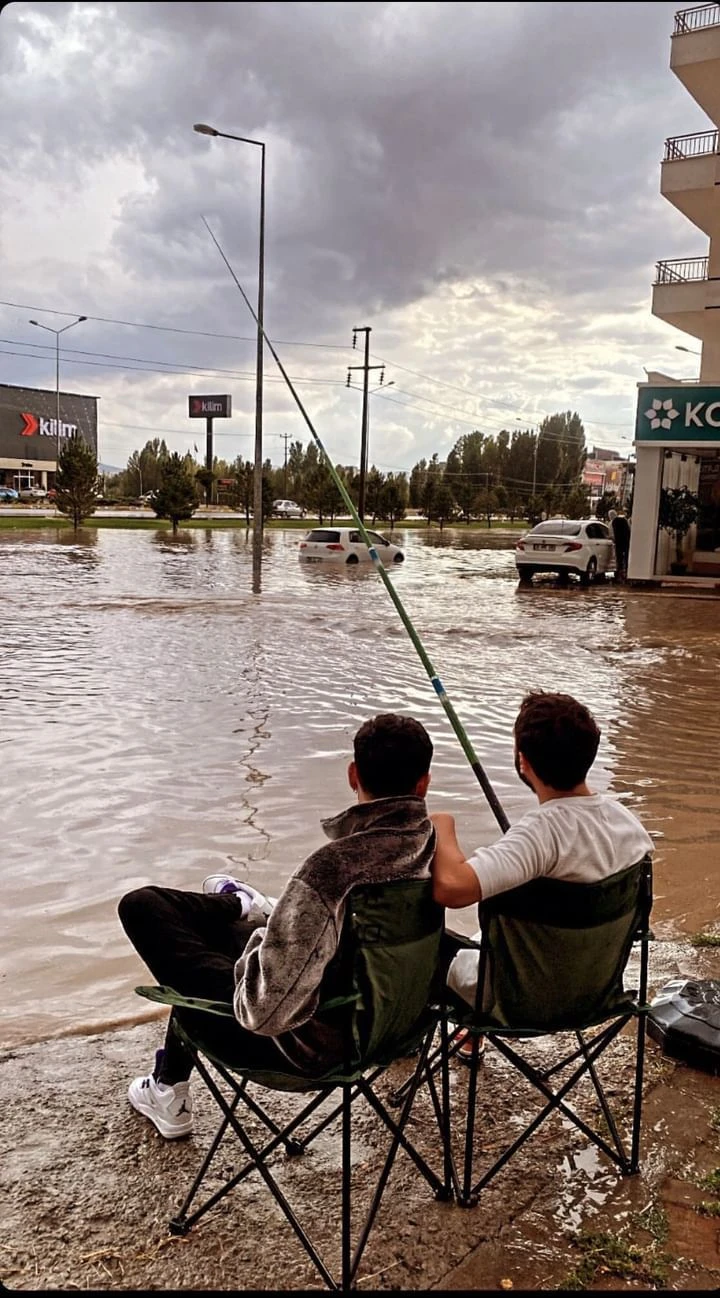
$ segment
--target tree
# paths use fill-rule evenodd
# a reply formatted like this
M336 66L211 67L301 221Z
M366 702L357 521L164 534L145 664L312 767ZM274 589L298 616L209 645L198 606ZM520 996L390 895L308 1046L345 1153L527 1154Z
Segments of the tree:
M380 493L380 516L388 521L392 530L397 520L404 518L408 500L408 486L405 474L401 473L389 473Z
M441 480L434 495L433 514L437 520L442 531L445 522L452 521L455 514L455 505L453 493L448 483Z
M160 485L151 498L150 503L157 517L171 519L173 534L177 533L179 521L191 518L197 503L195 483L179 454L173 453L163 463L161 467Z
M210 506L212 502L213 486L217 476L213 470L209 470L205 467L196 470L194 477L203 489L205 496L206 505Z
M98 483L96 454L79 435L75 434L65 443L60 452L56 477L56 506L64 514L71 516L75 531L81 525L82 520L95 512Z
M699 497L686 486L678 488L661 488L658 523L660 527L668 532L674 539L677 564L683 565L683 539L697 519L699 511Z
M438 459L437 453L435 453L429 463L425 475L425 480L422 493L421 504L422 511L429 522L435 515L435 500L442 481L442 471Z
M238 457L232 469L233 485L231 491L231 508L244 511L247 525L249 526L253 500L253 478L254 470L252 462L244 461L242 457Z

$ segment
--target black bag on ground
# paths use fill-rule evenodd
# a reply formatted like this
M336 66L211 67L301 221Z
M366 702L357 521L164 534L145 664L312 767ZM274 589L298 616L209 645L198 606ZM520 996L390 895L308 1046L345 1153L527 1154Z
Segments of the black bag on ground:
M709 979L680 979L669 981L651 1002L647 1025L648 1035L661 1045L665 1054L684 1061L693 1066L716 1074L720 1072L720 981Z

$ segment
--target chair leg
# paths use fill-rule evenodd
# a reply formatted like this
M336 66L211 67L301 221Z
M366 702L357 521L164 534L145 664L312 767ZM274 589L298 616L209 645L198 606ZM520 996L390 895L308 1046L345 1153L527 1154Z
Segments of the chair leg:
M341 1216L341 1258L342 1290L346 1293L352 1286L354 1272L351 1253L352 1208L351 1193L352 1164L351 1159L351 1109L352 1103L351 1086L343 1085L342 1090L342 1191Z
M639 1162L643 1097L644 1065L647 1022L645 1012L640 1012L638 1018L636 1049L636 1070L630 1164L629 1169L629 1174L636 1174L639 1170Z

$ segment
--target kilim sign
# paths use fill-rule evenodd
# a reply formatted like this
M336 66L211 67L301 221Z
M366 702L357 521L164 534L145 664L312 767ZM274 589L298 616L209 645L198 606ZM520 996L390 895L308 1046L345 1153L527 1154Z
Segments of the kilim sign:
M224 395L196 396L192 395L188 397L189 404L188 417L231 417L231 395Z

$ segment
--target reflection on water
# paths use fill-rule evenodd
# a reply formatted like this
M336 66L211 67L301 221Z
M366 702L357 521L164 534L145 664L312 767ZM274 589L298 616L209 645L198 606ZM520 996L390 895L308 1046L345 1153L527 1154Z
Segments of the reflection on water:
M149 881L197 888L206 873L230 870L275 894L306 853L322 843L318 820L352 801L344 776L353 733L364 718L380 710L404 710L421 718L436 743L430 806L456 812L461 842L468 848L496 837L495 821L386 591L371 567L304 566L297 559L298 532L273 531L265 537L263 594L251 594L252 536L243 530L167 532L85 530L77 536L59 530L0 534L0 755L3 759L4 940L0 954L4 1009L1 1041L6 1044L89 1023L119 1021L144 1012L131 990L144 971L120 929L115 907L122 892ZM720 753L716 689L718 660L717 603L606 587L519 590L510 541L498 536L490 549L476 535L450 529L440 534L395 533L408 558L390 575L510 820L534 804L512 767L511 724L523 693L533 687L575 692L593 709L604 731L593 786L614 789L639 812L657 841L657 923L688 933L716 919L719 819L713 783Z

